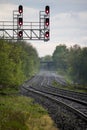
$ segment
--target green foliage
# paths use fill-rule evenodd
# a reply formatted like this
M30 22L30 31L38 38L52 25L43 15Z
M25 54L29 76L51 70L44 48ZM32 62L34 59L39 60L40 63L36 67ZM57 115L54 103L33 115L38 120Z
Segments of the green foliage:
M51 55L47 55L43 57L39 60L44 61L52 61L52 56Z
M39 60L37 52L35 48L33 48L30 44L22 42L22 47L24 51L22 53L21 58L23 62L23 68L22 68L24 73L26 76L28 78L35 74L37 72L39 68Z
M53 60L55 64L55 68L59 70L62 69L64 71L66 71L67 67L67 60L68 50L66 46L64 45L60 45L58 46L57 46L53 54Z
M76 45L74 45L74 46L67 49L65 45L61 45L57 46L53 54L53 61L55 62L55 66L56 70L60 70L58 71L65 73L63 72L67 72L64 74L67 74L72 79L73 83L80 84L80 85L83 84L84 86L84 88L87 84L87 47L81 48L80 46Z
M56 127L55 129L54 124L48 115L47 111L42 108L42 107L37 104L35 104L33 100L29 98L22 96L0 96L0 130L35 130L33 129L38 130L56 130Z
M15 43L9 42L2 40L0 40L0 85L5 86L17 86L23 83L24 81L24 80L28 79L35 73L36 73L39 67L39 60L38 55L35 49L29 44L27 44L23 42Z
M80 86L76 85L72 85L72 84L67 82L67 86L65 86L55 81L54 82L53 80L52 85L61 89L72 91L76 92L87 93L87 87L79 85Z
M80 59L80 76L79 76L81 83L86 84L87 86L87 47L86 47L81 50Z
M87 59L86 61L87 55L87 48L86 47L82 48L79 47L81 46L76 45L72 47L71 46L69 56L68 58L69 62L68 60L69 67L68 71L70 75L75 83L82 84L86 85L87 83Z

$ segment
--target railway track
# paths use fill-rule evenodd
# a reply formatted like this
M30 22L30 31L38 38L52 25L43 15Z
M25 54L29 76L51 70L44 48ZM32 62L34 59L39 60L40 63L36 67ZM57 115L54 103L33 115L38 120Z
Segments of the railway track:
M72 98L58 94L52 93L50 92L40 91L34 88L30 87L31 88L27 87L29 88L24 87L22 87L28 91L32 91L30 92L35 93L47 98L48 98L56 102L57 103L61 103L64 107L64 105L69 109L73 111L73 113L77 114L78 115L86 121L87 121L87 102L84 102L84 101Z
M61 130L65 130L67 127L67 130L87 130L87 124L86 126L87 120L87 95L80 93L76 93L63 90L65 91L61 90L63 89L58 89L52 86L51 84L52 82L55 78L55 77L53 74L52 77L49 73L47 76L45 74L39 75L38 75L31 80L25 83L22 87L22 92L26 93L24 94L29 96L33 95L31 96L36 99L37 98L38 98L37 101L40 102L41 102L42 105L44 100L44 102L47 102L45 103L50 102L52 108L52 105L56 106L57 103L57 106L62 106L60 107L64 110L62 111L68 111L66 112L65 113L67 116L69 112L70 114L69 119L64 119L64 123L62 121L62 125L65 127L61 127L60 126ZM66 122L65 120L72 120L71 114L72 115L74 115L74 120L77 120L75 121L74 122L74 123L78 121L77 125L78 124L81 123L80 125L82 124L81 128L78 126L75 127L77 128L73 128L73 125L71 129L68 125L64 126L65 122ZM45 104L47 109L47 107L50 107ZM83 98L79 97L83 95ZM68 121L66 124L69 123ZM55 106L54 109L56 109ZM56 112L57 114L57 109ZM59 119L54 119L57 120ZM40 101L41 99L42 101ZM58 118L57 116L56 118ZM72 122L71 124L73 124ZM83 100L84 99L86 100Z

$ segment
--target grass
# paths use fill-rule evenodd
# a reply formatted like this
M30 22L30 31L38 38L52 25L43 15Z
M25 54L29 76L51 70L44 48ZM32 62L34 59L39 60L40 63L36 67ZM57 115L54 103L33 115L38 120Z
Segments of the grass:
M2 87L4 88L0 88L0 94L3 95L7 95L18 94L19 90L18 91L18 87Z
M49 116L46 110L39 105L35 103L34 104L34 100L30 98L23 96L17 96L16 93L17 95L17 90L11 90L11 88L8 88L10 89L6 89L9 91L4 90L0 91L0 92L6 94L4 95L0 94L0 130L58 130L55 126L53 121L52 120ZM14 93L14 95L12 94L10 93Z
M84 85L72 84L72 81L69 75L66 75L66 72L63 71L59 69L58 71L57 69L57 74L63 75L64 78L67 84L67 86L64 86L57 82L58 81L53 81L52 85L61 89L73 91L77 92L86 93L87 93L87 85Z
M67 86L64 86L59 83L55 81L53 81L52 85L61 89L73 91L78 92L87 93L87 89L83 89L86 88L87 88L87 87L82 86L78 85L71 85L68 81Z

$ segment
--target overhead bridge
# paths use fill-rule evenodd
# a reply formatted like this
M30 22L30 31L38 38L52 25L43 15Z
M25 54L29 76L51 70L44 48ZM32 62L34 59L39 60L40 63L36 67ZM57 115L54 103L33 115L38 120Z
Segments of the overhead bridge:
M40 61L40 68L43 69L50 70L54 69L54 62L52 61Z

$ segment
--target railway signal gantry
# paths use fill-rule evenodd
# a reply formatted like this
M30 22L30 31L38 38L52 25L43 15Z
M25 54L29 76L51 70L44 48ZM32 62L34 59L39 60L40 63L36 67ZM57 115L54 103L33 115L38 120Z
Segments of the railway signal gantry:
M23 16L23 6L21 5L19 5L18 10L13 10L13 20L11 21L0 21L0 39L11 40L36 40L49 41L50 39L50 7L48 6L49 5L45 6L45 10L44 11L40 11L39 14L39 21L37 22L30 22L24 21Z

